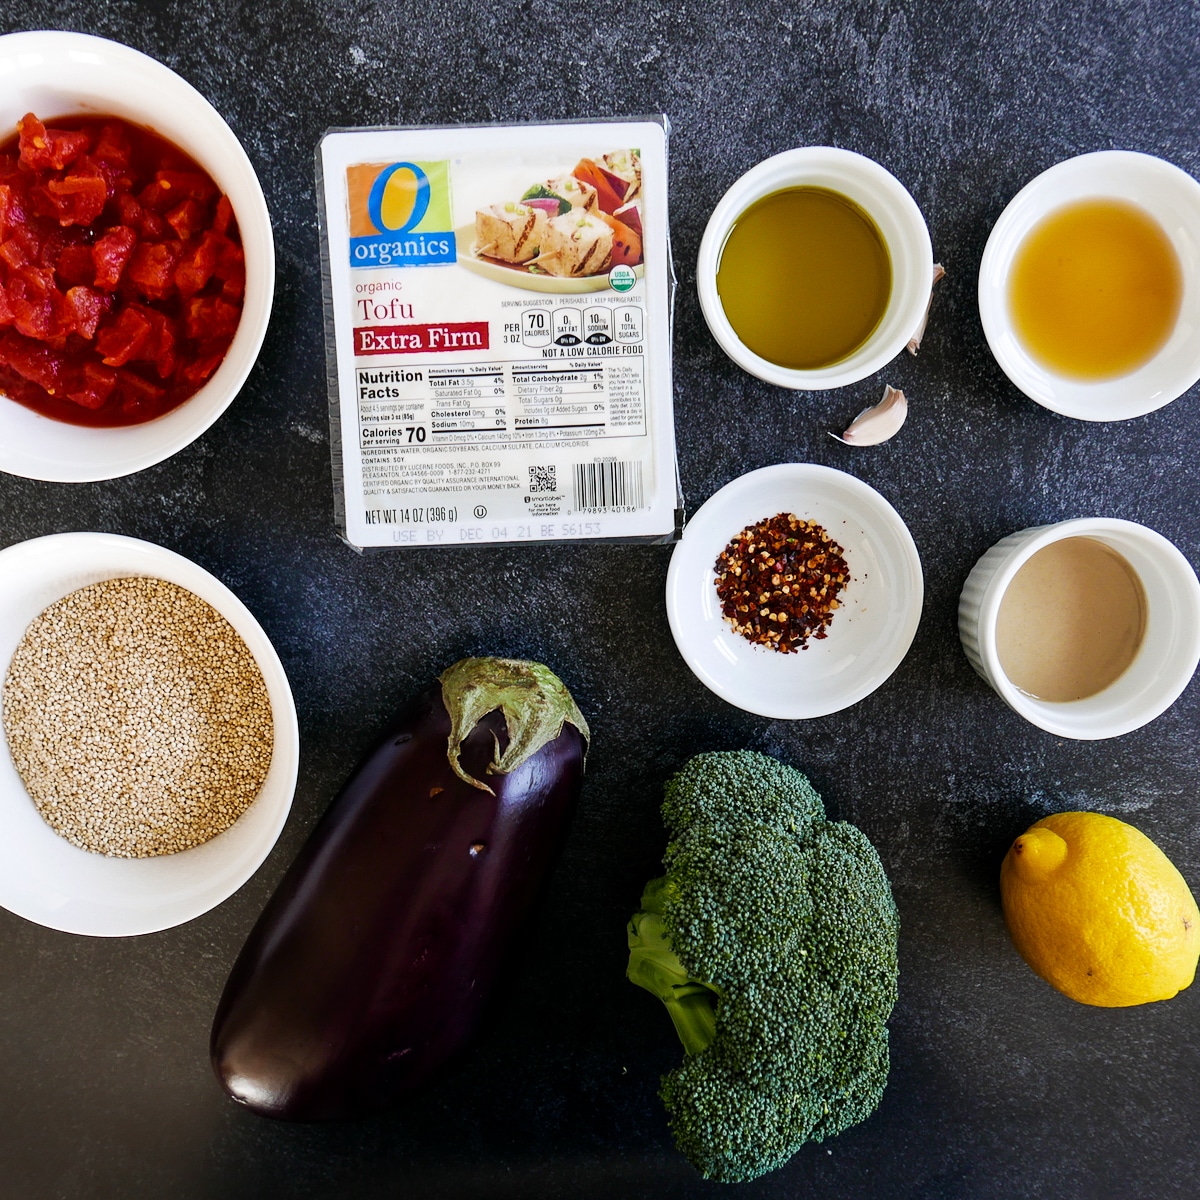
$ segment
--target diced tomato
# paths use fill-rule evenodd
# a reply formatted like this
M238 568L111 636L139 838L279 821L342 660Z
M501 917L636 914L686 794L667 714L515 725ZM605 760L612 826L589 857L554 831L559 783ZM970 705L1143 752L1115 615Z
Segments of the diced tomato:
M0 238L6 237L10 229L24 222L25 214L18 192L11 186L6 184L0 184Z
M29 258L24 247L18 239L14 237L0 244L0 261L12 269L28 264Z
M224 281L221 294L228 299L240 302L244 296L245 288L245 275L244 260L235 265L230 267L228 275Z
M82 229L72 226L59 226L48 230L39 250L35 265L47 268L57 272L59 259L67 246L80 244Z
M214 268L214 275L223 280L227 280L244 274L244 253L241 247L227 237L217 234L213 234L213 242L216 253L216 264Z
M130 167L132 151L131 141L125 126L114 123L106 123L101 130L92 154L99 161L122 172Z
M174 325L170 318L153 308L138 305L133 307L149 323L150 331L133 357L133 361L146 362L154 365L161 379L169 378L175 371L177 363L176 345L177 341Z
M207 380L222 362L225 356L225 350L216 353L200 356L183 365L180 374L190 385L197 386Z
M179 198L172 194L169 183L165 188L160 182L155 180L140 190L137 195L138 202L145 208L164 214L168 208L179 202Z
M243 249L228 238L215 235L220 240L216 243L217 258L214 274L223 281L222 293L226 298L240 300L245 291L245 262Z
M143 207L137 226L139 234L143 239L153 241L163 238L168 232L169 228L164 218L150 208Z
M42 340L52 339L61 335L60 323L57 319L56 300L61 300L61 294L55 285L53 271L26 264L10 272L7 289L17 331L27 337Z
M203 230L207 224L207 209L200 201L189 198L166 213L166 220L180 239L184 241Z
M167 243L148 243L142 242L135 247L126 270L126 278L142 295L151 300L164 300L174 290L174 273L177 257L176 251Z
M69 174L61 180L52 180L46 185L49 193L55 200L59 209L58 218L60 225L89 225L100 216L108 197L108 191L104 178L98 174L91 176Z
M57 394L60 378L64 372L64 363L60 355L41 343L24 337L10 329L0 339L0 366L6 366L25 379L36 384L52 395Z
M222 234L228 234L233 223L233 212L232 205L227 196L222 193L217 202L211 228L216 232Z
M205 287L212 275L216 265L217 257L214 235L207 230L198 243L186 249L176 268L175 281L180 293L186 298L195 294Z
M118 194L117 201L122 223L135 229L141 238L153 241L161 239L168 229L166 222L159 214L141 204L137 198L129 193Z
M111 228L93 244L92 253L95 266L95 286L107 291L115 291L137 241L136 235L130 227L117 225Z
M218 194L218 190L214 182L206 176L197 172L166 169L156 172L155 182L164 190L164 194L169 193L174 205L186 199L193 199L206 203L212 202Z
M73 173L97 177L104 180L109 200L123 193L127 193L129 189L129 180L127 175L117 166L97 158L94 154L81 156L75 165Z
M212 341L218 339L230 339L236 331L241 315L241 307L220 297L194 297L185 304L185 330L188 337L196 342Z
M81 117L51 129L31 114L0 149L0 379L8 396L53 418L91 426L122 425L148 420L184 401L219 369L240 322L247 270L233 208L212 179L182 151L152 132L113 118Z
M29 224L24 224L13 228L9 239L24 255L27 262L37 262L40 258L42 240Z
M152 311L154 321L156 346L153 361L160 379L168 379L174 374L177 364L176 341L175 329L169 319L161 313Z
M158 170L155 175L155 179L140 191L138 198L142 205L160 214L164 214L189 199L208 204L216 197L217 191L215 184L204 176L194 172L171 170Z
M20 164L29 170L61 170L90 149L91 138L85 130L74 132L48 128L31 112L17 122L19 134Z
M127 226L136 227L141 219L143 212L142 206L132 194L125 192L117 195L116 200L118 212L120 216L121 223Z
M113 321L101 328L96 337L96 347L105 365L120 367L137 357L151 334L152 326L144 313L137 306L131 305L122 309Z
M94 284L96 270L91 246L79 243L66 245L59 253L55 267L60 283L69 287L80 284Z
M87 340L91 340L95 335L98 324L111 308L112 298L84 285L78 285L66 291L65 298L73 315L75 331Z
M145 419L156 414L165 396L165 389L152 383L131 371L120 371L118 381L122 395L121 408L126 415L139 416Z
M77 385L76 389L67 393L67 398L82 408L94 411L102 407L106 401L107 397L97 390Z
M102 407L107 402L118 382L118 375L117 371L89 361L84 364L80 378L75 389L68 393L68 398L80 406L94 411Z

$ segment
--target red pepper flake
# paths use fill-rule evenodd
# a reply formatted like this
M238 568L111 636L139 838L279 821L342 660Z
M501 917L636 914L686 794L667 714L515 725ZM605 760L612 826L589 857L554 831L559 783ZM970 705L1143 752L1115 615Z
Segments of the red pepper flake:
M715 565L717 593L724 618L748 641L786 654L807 648L809 638L824 639L839 603L837 597L851 577L841 548L820 524L785 512L743 529L720 553Z

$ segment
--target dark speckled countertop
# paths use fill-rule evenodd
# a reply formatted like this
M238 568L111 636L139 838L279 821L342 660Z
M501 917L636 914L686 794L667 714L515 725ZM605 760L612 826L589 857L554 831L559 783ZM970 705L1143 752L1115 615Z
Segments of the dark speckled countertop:
M1044 167L1079 152L1115 147L1153 152L1200 176L1200 8L1194 3L649 1L615 7L558 0L280 3L8 0L3 29L71 28L123 40L169 64L210 98L240 136L262 180L278 237L277 299L263 354L239 399L204 437L163 465L108 484L56 485L0 476L0 546L62 530L109 530L159 542L199 562L238 592L272 637L292 681L301 721L302 765L292 817L268 862L235 896L202 918L166 933L113 942L53 933L0 910L0 1195L25 1200L55 1197L574 1198L649 1200L717 1195L673 1150L655 1089L681 1052L663 1012L624 980L624 925L664 848L658 808L662 780L695 751L749 746L806 769L834 813L857 822L875 842L893 881L902 921L900 999L893 1018L891 1084L875 1116L826 1145L805 1147L785 1169L736 1190L741 1197L1124 1200L1195 1196L1200 1165L1200 987L1164 1004L1118 1011L1079 1007L1038 980L1012 950L999 909L996 869L1010 839L1047 810L1091 807L1133 821L1200 885L1200 693L1195 686L1147 729L1107 743L1064 743L1012 715L970 669L956 638L956 596L975 558L1009 531L1067 517L1108 514L1150 524L1200 564L1197 388L1163 411L1118 425L1086 425L1041 410L1011 387L987 351L976 310L976 272L989 229L1010 197ZM675 397L681 476L689 510L744 470L791 459L844 468L878 488L908 521L925 566L926 610L910 655L881 690L847 711L803 724L765 720L728 707L694 679L673 648L662 603L669 549L579 545L353 554L333 533L312 151L327 126L505 121L654 112L672 119L671 229L676 260ZM228 969L261 907L344 777L390 711L454 659L474 652L541 658L564 675L596 733L582 806L527 951L472 1053L418 1100L362 1124L316 1128L269 1123L225 1100L207 1065L208 1026ZM714 201L749 166L781 149L819 142L848 147L880 160L912 190L947 269L922 353L843 393L790 394L741 373L707 335L693 286L697 244ZM884 378L909 393L912 414L893 443L856 452L825 436L877 396Z

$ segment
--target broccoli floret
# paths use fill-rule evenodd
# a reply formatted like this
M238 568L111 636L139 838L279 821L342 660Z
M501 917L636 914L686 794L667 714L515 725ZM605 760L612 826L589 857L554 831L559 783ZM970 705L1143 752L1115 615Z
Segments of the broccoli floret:
M763 754L747 751L697 755L667 784L662 811L671 838L664 857L665 876L649 883L629 928L629 978L664 1001L688 1054L682 1065L663 1077L661 1092L676 1145L704 1177L731 1182L753 1179L784 1164L805 1141L821 1141L866 1118L880 1102L889 1070L887 1021L896 999L898 916L886 876L873 846L853 824L826 821L822 801L803 774Z

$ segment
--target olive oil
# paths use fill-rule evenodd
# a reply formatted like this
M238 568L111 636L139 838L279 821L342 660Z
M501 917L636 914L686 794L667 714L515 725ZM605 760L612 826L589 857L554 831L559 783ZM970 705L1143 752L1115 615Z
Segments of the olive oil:
M739 339L753 352L776 365L793 369L815 369L830 366L849 356L871 336L886 310L892 287L891 260L882 235L869 215L845 196L821 187L798 187L775 192L756 202L738 217L726 241L717 270L717 288L724 311Z
M1080 380L1103 380L1127 374L1150 360L1167 341L1179 315L1183 288L1180 262L1165 232L1148 213L1126 201L1098 198L1078 201L1051 213L1032 229L1016 252L1009 281L1009 310L1016 334L1030 355L1049 371Z

